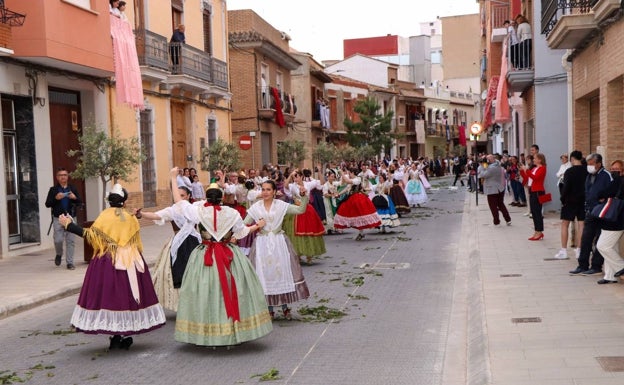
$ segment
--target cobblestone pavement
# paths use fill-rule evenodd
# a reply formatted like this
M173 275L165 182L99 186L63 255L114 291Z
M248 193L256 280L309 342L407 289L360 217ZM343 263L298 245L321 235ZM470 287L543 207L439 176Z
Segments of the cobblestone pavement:
M347 313L331 321L315 322L296 312L294 321L276 320L273 332L262 339L230 348L207 348L178 343L172 338L176 314L168 313L168 324L160 329L134 338L135 342L129 351L107 351L107 337L71 333L68 323L76 298L76 294L0 319L1 338L0 371L6 370L33 384L253 384L261 382L257 374L264 374L273 368L279 370L279 378L268 383L283 384L450 384L465 377L466 361L459 352L466 351L466 291L469 268L460 260L465 251L460 245L466 201L464 191L447 189L448 179L434 181L429 203L401 219L401 226L386 234L369 231L361 242L354 241L356 231L326 237L328 253L303 270L312 294L311 299L294 305L294 309L326 307ZM166 236L151 228L144 240L155 254ZM78 286L84 271L83 266L77 270L83 273L74 279ZM447 358L447 344L455 349ZM74 272L55 270L57 275Z

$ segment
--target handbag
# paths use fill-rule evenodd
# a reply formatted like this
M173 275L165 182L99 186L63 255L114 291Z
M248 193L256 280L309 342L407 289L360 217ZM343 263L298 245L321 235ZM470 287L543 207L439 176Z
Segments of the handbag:
M538 200L541 205L542 205L548 202L552 201L552 197L551 193L546 193L542 195L538 195Z
M592 209L591 214L594 216L609 222L615 222L624 208L624 201L620 199L616 198L608 198L606 201L598 204Z

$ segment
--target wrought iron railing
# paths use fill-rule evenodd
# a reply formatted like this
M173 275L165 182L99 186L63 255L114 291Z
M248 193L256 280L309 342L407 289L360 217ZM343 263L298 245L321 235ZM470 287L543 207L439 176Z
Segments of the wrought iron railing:
M148 30L135 30L135 38L139 63L141 65L155 67L169 72L169 52L167 38L157 34Z
M526 40L513 45L509 43L511 40L509 34L506 38L507 50L506 54L508 59L508 64L507 68L508 72L517 71L524 71L533 70L534 68L532 56L532 39Z
M174 74L189 75L208 82L213 82L212 69L212 63L211 58L208 53L183 43L175 42L169 42L171 71Z
M560 17L564 15L575 14L585 14L590 12L592 7L600 0L542 0L541 23L541 33L547 36L552 31Z
M0 23L5 24L12 26L22 26L25 20L25 15L12 11L6 8L5 9L4 0L0 0Z

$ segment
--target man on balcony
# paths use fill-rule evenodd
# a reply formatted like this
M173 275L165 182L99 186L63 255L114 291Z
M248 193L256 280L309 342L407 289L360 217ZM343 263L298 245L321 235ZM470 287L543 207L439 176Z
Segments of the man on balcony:
M174 66L174 71L179 64L179 60L181 53L181 45L185 43L185 26L180 24L174 32L170 40L170 51L172 63Z

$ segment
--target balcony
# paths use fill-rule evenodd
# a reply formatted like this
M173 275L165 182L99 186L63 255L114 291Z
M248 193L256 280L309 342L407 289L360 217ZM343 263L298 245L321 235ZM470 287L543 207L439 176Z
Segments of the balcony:
M525 41L514 46L506 44L508 50L502 54L507 55L508 60L507 61L508 65L506 78L508 85L508 90L511 92L522 92L533 84L535 76L532 53L532 44Z
M621 0L600 0L596 1L593 1L592 11L594 12L594 16L597 23L601 23L613 15L613 13L620 9L621 5Z
M509 5L498 5L496 6L492 6L491 11L491 27L492 31L491 36L491 42L493 43L502 42L507 35L508 31L503 25L504 21L509 20L510 16L510 9Z
M274 119L277 110L276 109L277 103L271 89L276 87L268 86L266 87L258 87L257 94L258 115L260 119L270 120ZM280 90L278 90L280 108L283 114L286 123L290 123L294 122L296 111L297 113L297 106L292 95Z
M135 30L135 38L138 57L142 78L145 80L160 82L166 80L170 73L169 64L169 54L167 38L157 34L148 30Z
M0 56L9 56L14 54L14 52L11 48L12 40L12 33L11 28L14 26L22 26L26 16L9 10L4 5L4 1L0 1Z
M592 7L599 1L596 0L547 0L542 2L542 34L545 34L549 48L554 49L572 49L581 47L584 42L593 31L597 30L598 26Z

